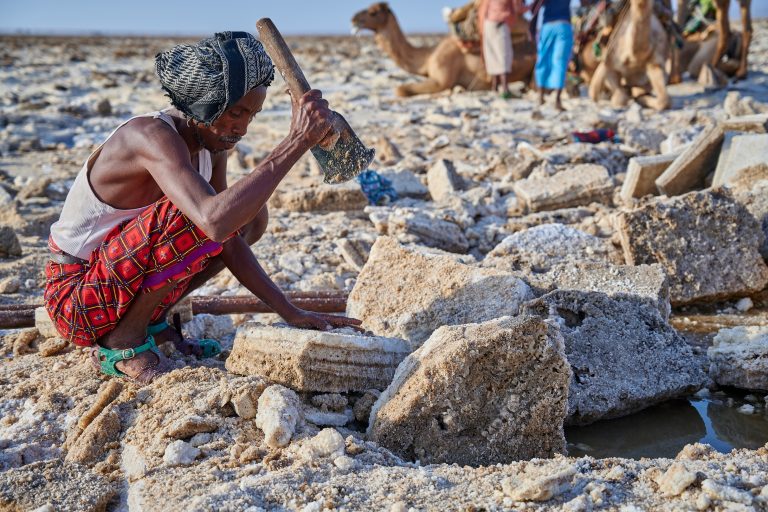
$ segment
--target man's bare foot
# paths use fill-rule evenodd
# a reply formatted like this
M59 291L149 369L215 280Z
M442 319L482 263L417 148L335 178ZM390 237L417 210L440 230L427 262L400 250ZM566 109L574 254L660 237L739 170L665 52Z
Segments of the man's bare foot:
M557 100L555 104L556 111L563 112L566 110L562 104L563 103L559 100Z

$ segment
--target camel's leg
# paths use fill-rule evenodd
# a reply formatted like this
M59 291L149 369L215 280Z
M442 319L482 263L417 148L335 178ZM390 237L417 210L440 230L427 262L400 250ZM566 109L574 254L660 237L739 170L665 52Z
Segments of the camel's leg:
M736 78L742 79L747 76L748 62L748 56L749 48L752 36L751 5L751 0L740 0L741 8L742 30L742 40L740 60L740 64L738 69L735 74Z
M717 69L721 61L727 50L728 42L731 35L729 17L730 0L715 0L716 8L716 24L718 33L718 37L716 50L712 58L711 65Z
M612 92L611 99L611 106L614 108L620 108L624 107L628 104L630 97L625 87L621 83L621 77L619 73L612 69L606 69L605 76L605 84L607 89Z
M644 105L659 111L669 108L670 104L670 99L666 87L666 76L663 67L656 63L652 63L647 66L646 71L654 96L650 98L646 96L639 98L637 101Z
M407 97L422 94L438 93L449 88L432 79L428 79L421 82L400 85L395 90L395 95L402 97Z
M602 61L595 70L589 82L588 94L591 100L595 102L599 101L603 88L606 75L608 70L605 64Z

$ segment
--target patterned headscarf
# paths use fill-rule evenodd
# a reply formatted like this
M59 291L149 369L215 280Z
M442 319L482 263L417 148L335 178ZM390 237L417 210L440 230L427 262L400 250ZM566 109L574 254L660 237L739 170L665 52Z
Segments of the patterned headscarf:
M211 124L229 107L238 101L253 88L260 86L268 86L274 78L274 66L261 43L247 32L222 32L192 45L182 44L155 55L155 70L163 88L170 98L171 104L187 116L201 123Z

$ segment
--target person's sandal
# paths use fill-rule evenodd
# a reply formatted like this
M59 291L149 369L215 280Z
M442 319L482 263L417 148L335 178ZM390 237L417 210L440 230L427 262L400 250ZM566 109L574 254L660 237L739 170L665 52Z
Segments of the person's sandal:
M139 384L148 384L156 377L166 372L160 368L161 358L159 351L152 335L148 335L144 344L137 347L124 349L111 349L103 347L93 348L91 352L91 359L103 374L114 377L124 378ZM131 376L117 369L116 364L122 361L129 360L146 351L152 351L157 358L156 362L148 364L140 369L135 376Z
M210 358L219 355L222 351L221 346L218 341L211 339L202 339L194 341L186 340L186 343L192 345L196 345L200 347L201 353L199 357L204 358ZM155 324L150 324L147 329L148 335L154 335L160 333L171 326L164 320ZM177 332L182 342L185 342L182 332L180 314L177 313L173 315L173 327Z

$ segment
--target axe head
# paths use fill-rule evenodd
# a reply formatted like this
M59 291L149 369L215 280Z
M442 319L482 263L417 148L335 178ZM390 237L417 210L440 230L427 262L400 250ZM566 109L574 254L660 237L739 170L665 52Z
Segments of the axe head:
M339 135L338 139L331 148L326 149L316 146L310 150L323 171L325 183L331 184L340 183L352 179L368 168L373 160L375 152L374 148L367 148L357 136L344 118L340 114L335 113L334 127Z

